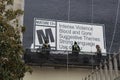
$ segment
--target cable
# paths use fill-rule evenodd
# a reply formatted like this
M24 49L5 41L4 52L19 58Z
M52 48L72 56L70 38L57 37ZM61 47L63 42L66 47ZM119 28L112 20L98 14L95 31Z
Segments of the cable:
M94 10L93 4L93 0L91 0L91 23L93 23L93 8ZM93 53L92 55L92 73L93 71ZM91 47L91 54L92 52L92 45ZM91 42L92 44L92 39ZM93 34L93 30L92 33ZM92 24L91 25L92 27ZM92 36L93 36L94 35L92 35Z
M118 0L118 2L117 9L115 22L113 35L112 38L109 50L109 54L111 51L111 49L113 45L113 43L115 36L117 26L119 13L119 5L120 7L119 3L120 5L120 0Z
M68 0L68 14L67 12L68 15L67 17L68 21L67 19L68 23L70 19L70 12L71 0ZM69 64L68 66L69 63L69 59L68 61L69 57L69 52L67 52L67 71L68 73Z
M94 8L93 4L93 0L91 0L91 23L93 23L93 8Z
M69 23L70 19L70 10L71 6L70 8L71 4L71 0L68 0L68 15L67 18Z

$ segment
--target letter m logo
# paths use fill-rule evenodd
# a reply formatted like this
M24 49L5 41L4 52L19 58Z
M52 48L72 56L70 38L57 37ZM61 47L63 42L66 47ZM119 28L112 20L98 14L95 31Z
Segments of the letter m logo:
M42 30L37 30L37 34L40 45L41 43L42 45L47 38L48 42L52 41L50 42L55 42L55 41L52 30L50 29L52 28L47 28L49 29L45 29L44 28L45 32Z

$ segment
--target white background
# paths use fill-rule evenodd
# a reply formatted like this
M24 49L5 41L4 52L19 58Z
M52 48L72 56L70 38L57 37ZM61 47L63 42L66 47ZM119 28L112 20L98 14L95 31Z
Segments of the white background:
M79 42L77 43L84 42L89 43L93 43L94 45L90 46L91 45L85 45L79 44L79 45L82 50L80 51L89 52L96 52L96 50L95 45L96 45L100 45L102 52L105 53L106 51L106 49L104 49L104 45L103 32L103 26L101 25L102 26L97 25L83 24L72 23L62 22L58 22L57 25L57 49L60 50L70 50L71 52L71 47L74 43L74 41ZM61 36L60 38L60 34L67 36L73 36L82 37L78 39L72 38L73 39L69 39L61 38L64 39L64 41L70 41L70 43L64 43L60 42ZM98 41L90 40L85 40L83 36L89 37L93 37L99 39ZM88 28L93 30L84 30L76 28L77 26L82 27L86 27ZM64 33L66 32L61 32L60 29L63 29L67 31L67 30L70 31L72 32L70 33L71 32L66 33L68 32ZM87 32L88 32L92 35L83 34ZM77 34L73 34L73 32L80 32ZM72 26L75 28L70 28L68 27ZM64 26L69 26L66 28L64 28ZM62 27L60 26L61 24L62 26Z

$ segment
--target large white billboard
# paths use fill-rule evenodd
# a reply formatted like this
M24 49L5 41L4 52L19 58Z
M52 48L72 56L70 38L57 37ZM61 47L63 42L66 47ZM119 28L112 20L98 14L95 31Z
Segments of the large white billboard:
M104 25L100 24L99 25L86 23L82 23L68 22L63 21L51 20L40 19L36 18L35 20L34 31L34 43L33 41L34 45L34 49L36 46L40 46L44 43L44 39L48 38L49 44L57 50L61 50L70 51L72 50L72 46L76 40L76 42L77 42L81 49L81 51L86 52L96 52L96 48L95 47L96 45L100 45L101 49L103 53L106 53L105 35L104 32Z

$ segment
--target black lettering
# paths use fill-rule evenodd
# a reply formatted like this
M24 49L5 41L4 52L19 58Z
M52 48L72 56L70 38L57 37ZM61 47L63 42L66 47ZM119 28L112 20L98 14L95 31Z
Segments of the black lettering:
M54 42L54 37L53 36L52 30L50 28L49 29L45 29L45 34L44 33L43 30L37 30L38 39L40 44L43 44L43 39L45 41L47 38L48 42L50 42L49 39L51 40L51 42ZM45 35L46 34L46 35Z

